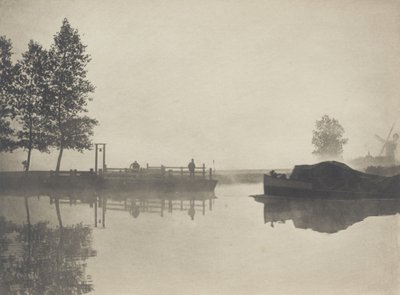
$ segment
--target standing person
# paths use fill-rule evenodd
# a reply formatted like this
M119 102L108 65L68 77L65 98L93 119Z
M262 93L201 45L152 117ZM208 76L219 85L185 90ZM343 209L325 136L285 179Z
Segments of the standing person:
M25 159L23 162L22 160L23 170L26 171L27 169L27 165L28 167L27 162Z
M130 169L131 169L135 172L139 172L140 168L140 164L136 161L133 161L135 162L130 165Z
M191 161L188 165L188 166L190 177L193 177L194 179L195 175L195 166L196 168L194 161L194 159L191 159Z

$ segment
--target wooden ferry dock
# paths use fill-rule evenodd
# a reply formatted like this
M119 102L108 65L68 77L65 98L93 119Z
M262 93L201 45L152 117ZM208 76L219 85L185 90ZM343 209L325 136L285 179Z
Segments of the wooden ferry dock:
M45 193L49 190L83 192L89 190L106 193L119 192L186 192L213 192L217 183L213 176L213 171L206 168L204 164L200 167L196 167L194 175L191 175L187 167L149 166L136 170L125 168L107 168L103 164L103 169L84 171L73 170L56 172L52 171L7 172L0 172L0 192L14 191L27 191L31 190Z

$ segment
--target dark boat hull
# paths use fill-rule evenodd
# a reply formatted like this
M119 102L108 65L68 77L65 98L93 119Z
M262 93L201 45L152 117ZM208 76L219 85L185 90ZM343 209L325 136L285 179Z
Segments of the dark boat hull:
M291 197L300 198L320 198L339 199L362 198L368 198L391 199L400 198L400 194L391 194L375 193L347 191L333 190L319 190L313 189L312 184L306 182L296 181L288 179L281 179L269 176L270 175L264 175L264 194L266 195Z

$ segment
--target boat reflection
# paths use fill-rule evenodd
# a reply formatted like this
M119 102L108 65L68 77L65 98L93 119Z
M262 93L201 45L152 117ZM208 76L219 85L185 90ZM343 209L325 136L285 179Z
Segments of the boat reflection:
M331 200L311 198L307 199L305 198L299 199L269 196L264 196L260 197L256 197L255 200L264 204L264 221L274 227L275 223L284 223L291 219L296 228L303 229L309 229L319 232L332 234L346 229L352 225L365 219L371 216L383 216L394 215L400 212L400 199L369 199L347 200Z
M74 225L53 227L46 221L42 221L32 224L28 197L24 197L24 202L20 200L5 200L17 204L24 204L25 208L21 205L21 210L26 211L26 221L20 224L7 220L5 216L0 216L0 294L82 294L92 291L93 287L90 276L86 275L86 260L90 257L95 256L96 252L92 247L91 229L79 223Z

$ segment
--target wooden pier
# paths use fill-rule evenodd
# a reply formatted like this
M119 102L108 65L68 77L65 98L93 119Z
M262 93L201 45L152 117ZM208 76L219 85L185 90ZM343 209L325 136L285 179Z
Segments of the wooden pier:
M144 191L172 192L187 191L214 191L217 182L213 177L213 173L211 169L206 169L204 163L201 167L197 167L192 175L187 167L167 166L147 166L138 170L126 168L106 168L104 164L103 169L84 171L73 170L56 172L52 171L7 172L0 172L0 192L15 191L37 190L39 192L45 193L49 190L65 191L68 192L72 190L77 193L84 192L89 190L99 192L107 192L111 193L115 191L131 192Z

